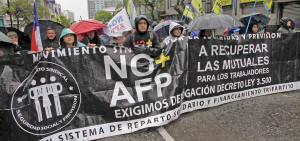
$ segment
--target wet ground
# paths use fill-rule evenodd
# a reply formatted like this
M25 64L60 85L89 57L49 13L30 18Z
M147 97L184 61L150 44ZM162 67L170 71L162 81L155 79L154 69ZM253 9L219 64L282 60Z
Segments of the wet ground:
M199 110L183 114L176 120L164 126L136 132L129 134L122 135L105 138L97 141L165 141L163 140L172 141L248 141L300 141L300 90L295 91L284 93L280 93L252 98L248 99L225 104L220 106Z

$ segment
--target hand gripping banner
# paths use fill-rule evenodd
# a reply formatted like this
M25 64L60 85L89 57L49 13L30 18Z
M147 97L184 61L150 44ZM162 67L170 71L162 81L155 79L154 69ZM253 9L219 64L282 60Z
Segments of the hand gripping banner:
M130 48L116 47L112 48L103 46L94 48L83 47L79 48L65 48L48 52L44 51L39 53L29 54L25 52L16 55L0 57L0 115L1 133L0 140L41 140L46 141L93 140L115 135L130 133L145 128L164 125L178 118L183 113L214 106L246 98L299 89L299 45L300 33L282 34L274 33L270 34L254 34L200 39L188 37L181 38L162 43L163 53L157 58L152 58L146 54L134 54Z

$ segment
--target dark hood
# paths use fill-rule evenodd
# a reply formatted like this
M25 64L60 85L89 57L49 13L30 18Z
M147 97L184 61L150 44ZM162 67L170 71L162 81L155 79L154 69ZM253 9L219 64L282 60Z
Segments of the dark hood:
M137 32L140 33L146 33L149 28L149 21L145 15L141 15L137 17L136 16L135 23L135 27ZM146 20L147 24L147 28L146 32L140 32L138 28L138 22L143 19Z
M175 22L171 22L169 29L169 35L175 37L173 33L173 30L177 29L175 28L180 28L181 32L181 35L179 36L183 36L184 32L184 27L179 24Z
M288 21L292 20L286 17L282 17L280 20L280 26L286 29L291 28L292 27L288 27L287 25Z

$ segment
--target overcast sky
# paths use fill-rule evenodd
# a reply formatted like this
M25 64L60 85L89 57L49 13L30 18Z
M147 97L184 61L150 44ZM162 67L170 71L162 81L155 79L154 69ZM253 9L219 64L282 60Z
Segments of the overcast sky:
M72 12L74 12L74 16L76 21L79 21L81 15L82 19L88 19L87 1L88 0L56 0L56 3L59 3L61 6L62 11L64 10L68 10Z

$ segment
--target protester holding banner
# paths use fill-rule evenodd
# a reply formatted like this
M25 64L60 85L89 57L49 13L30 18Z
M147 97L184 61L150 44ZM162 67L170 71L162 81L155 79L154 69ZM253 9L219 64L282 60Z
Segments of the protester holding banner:
M56 39L56 33L54 27L48 27L47 30L47 37L44 41L43 39L42 45L43 43L44 50L49 51L54 50L52 49L57 49L59 47L59 43L58 42Z
M292 20L286 17L282 17L280 21L280 28L276 31L279 33L292 33L293 32L292 21Z
M101 44L100 40L97 36L97 35L96 31L91 31L89 32L85 34L84 33L84 37L81 41L82 43L90 47L94 47L98 46L98 48Z
M113 40L111 40L111 44L119 46L123 46L124 39L123 41L123 36L116 36L118 37L113 37Z
M168 36L163 40L165 41L172 40L170 39L175 39L179 37L182 37L184 32L184 27L179 24L175 22L171 22L169 30L169 36Z
M212 37L213 34L211 33L213 32L212 29L207 29L203 30L200 30L199 35L198 34L199 38L208 37Z
M127 36L127 37L124 42L124 46L132 48L132 49L136 54L143 53L147 54L154 58L159 56L161 53L161 49L159 41L157 36L155 33L148 31L150 25L149 24L147 17L144 15L140 15L135 19L135 23L136 31L133 33Z
M111 37L106 34L104 34L99 37L102 45L106 46L110 45L110 41L112 40L112 37Z
M259 32L258 24L251 24L250 27L249 34L255 34Z
M71 29L67 28L65 28L64 30L63 28L60 38L60 47L58 48L74 47L84 47L85 45L83 43L79 42L77 36Z

